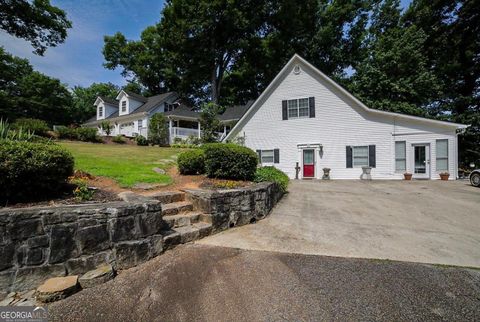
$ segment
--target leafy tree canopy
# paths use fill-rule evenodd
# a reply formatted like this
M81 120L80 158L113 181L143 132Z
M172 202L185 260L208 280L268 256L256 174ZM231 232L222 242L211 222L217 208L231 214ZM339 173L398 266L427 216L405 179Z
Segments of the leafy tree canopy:
M65 124L72 121L71 116L72 97L66 86L57 79L49 77L34 70L27 60L16 57L6 53L2 47L0 48L0 118L12 120L19 118L34 118L46 120L50 124Z
M29 41L34 48L34 54L43 55L47 48L57 45L64 42L67 35L67 29L72 27L72 23L68 20L65 12L59 8L51 5L49 0L35 0L31 1L23 0L16 0L8 1L2 0L0 3L0 28L14 36Z

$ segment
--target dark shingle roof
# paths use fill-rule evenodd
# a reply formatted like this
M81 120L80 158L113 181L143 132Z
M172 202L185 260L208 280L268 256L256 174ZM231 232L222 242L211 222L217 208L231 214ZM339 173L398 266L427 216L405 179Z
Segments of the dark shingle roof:
M149 111L157 106L165 100L171 95L175 95L175 92L168 92L166 93L157 95L146 98L147 100L146 102L131 113L130 114L149 112Z
M182 104L181 105L174 109L175 110L169 111L164 113L165 116L172 116L183 117L194 118L198 118L200 117L200 113L193 108Z
M124 91L127 95L132 97L136 100L142 102L147 102L148 100L149 99L139 94L133 92L127 91L124 90Z
M110 98L102 96L100 96L98 97L106 103L108 103L116 106L117 107L118 107L118 103L119 103L117 100Z
M239 105L228 107L226 109L224 113L219 116L220 121L238 120L244 115L246 111L250 108L254 101L250 100L244 105Z
M146 102L138 108L129 114L120 116L126 118L132 115L149 112L164 101L171 95L176 95L175 91L157 95L147 98ZM253 100L244 105L228 106L223 114L219 115L219 120L224 121L239 120L251 106L254 102ZM164 115L167 116L181 117L197 119L200 117L200 112L194 108L188 106L184 104L180 104L178 107L171 111L165 112ZM104 119L108 120L119 117L119 113L117 109L113 114ZM86 124L91 123L99 123L104 120L96 121L96 116L84 123ZM118 101L115 102L118 106Z

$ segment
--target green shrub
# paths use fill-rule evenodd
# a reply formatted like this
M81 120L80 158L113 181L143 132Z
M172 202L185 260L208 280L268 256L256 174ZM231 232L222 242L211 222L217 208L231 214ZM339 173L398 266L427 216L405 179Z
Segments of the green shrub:
M168 122L166 118L163 113L155 113L151 118L148 125L148 135L150 143L153 145L166 146L169 142L169 135Z
M77 132L75 128L68 127L64 126L57 126L55 130L57 133L59 138L62 139L77 140L78 138Z
M123 144L127 142L126 141L122 135L117 135L111 140L114 142L119 144Z
M13 129L10 124L2 119L0 119L0 139L4 139L18 141L33 141L40 137L35 136L32 132L20 128L16 130Z
M85 201L92 200L94 194L94 190L89 189L87 182L87 180L82 178L75 178L70 182L76 185L76 187L73 192L73 193L75 197L78 201Z
M73 130L76 132L76 136L78 140L88 142L99 142L100 140L97 134L97 128L80 127Z
M191 136L188 136L187 140L186 140L188 144L198 146L201 144L201 138L198 138L200 137L193 135L189 135Z
M182 153L178 156L177 162L180 174L189 175L201 174L205 173L205 154L203 150L199 149L190 150Z
M257 154L249 148L240 146L234 144L216 143L202 145L202 147L205 152L205 165L206 173L209 177L238 180L252 180L254 177L258 161Z
M274 182L278 184L283 192L287 191L289 180L288 176L280 170L272 166L266 166L257 169L255 175L254 182Z
M149 142L148 143L148 139L141 135L139 135L135 137L135 140L138 146L148 146Z
M0 201L27 201L49 196L53 195L62 189L68 178L73 172L74 160L71 154L63 148L53 143L39 143L5 140L0 140L0 186L2 190L0 197Z
M186 141L179 137L175 137L173 140L173 144L179 145L184 144L186 144Z
M50 130L50 129L46 122L42 120L38 119L28 118L19 118L12 124L12 128L15 130L20 130L27 131L39 136L46 136L48 131Z
M59 139L78 140L88 142L100 142L101 140L97 133L97 129L93 128L83 127L75 128L63 126L58 126L55 131L57 132Z

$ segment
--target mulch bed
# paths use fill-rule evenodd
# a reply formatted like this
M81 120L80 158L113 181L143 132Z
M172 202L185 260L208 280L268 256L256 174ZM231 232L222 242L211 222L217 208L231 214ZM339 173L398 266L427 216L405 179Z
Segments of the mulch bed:
M72 205L77 204L91 204L102 203L122 200L118 198L116 193L112 192L102 189L95 189L92 200L87 201L83 201L76 199L73 195L73 191L76 186L68 184L63 191L57 197L46 200L42 200L27 202L21 202L12 204L0 205L0 210L2 207L15 208L23 208L32 207Z

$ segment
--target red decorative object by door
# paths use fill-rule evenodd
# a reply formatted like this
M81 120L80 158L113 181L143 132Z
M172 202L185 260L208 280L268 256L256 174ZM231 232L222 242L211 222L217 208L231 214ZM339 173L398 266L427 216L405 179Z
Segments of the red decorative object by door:
M312 149L304 149L303 152L303 177L306 178L313 178L315 174L314 150Z

